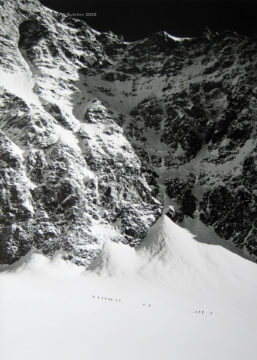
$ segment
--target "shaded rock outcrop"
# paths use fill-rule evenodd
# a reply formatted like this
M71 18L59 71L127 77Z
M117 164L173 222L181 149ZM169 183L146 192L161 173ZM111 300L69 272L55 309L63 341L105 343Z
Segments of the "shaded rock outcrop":
M0 263L12 263L35 247L50 256L59 250L66 259L87 267L101 252L106 238L134 246L138 246L167 203L175 207L168 215L178 223L186 216L197 218L213 228L225 241L229 240L254 259L257 255L256 222L256 133L257 97L256 85L257 53L256 36L248 37L229 32L217 33L195 39L175 39L164 31L145 39L131 43L124 42L123 38L112 33L99 33L82 21L55 12L42 6L38 1L9 0L0 4L2 23L0 34L0 132L1 149L0 154L1 191L0 208Z

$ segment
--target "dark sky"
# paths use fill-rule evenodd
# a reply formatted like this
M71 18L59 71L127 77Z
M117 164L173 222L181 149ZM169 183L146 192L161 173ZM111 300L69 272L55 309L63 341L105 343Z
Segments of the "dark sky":
M116 1L106 0L40 0L42 4L61 12L75 14L79 13L78 18L83 19L94 28L100 31L106 31L110 30L118 34L122 34L126 40L137 40L149 35L157 31L164 30L174 35L181 36L197 36L207 27L213 30L234 30L243 34L257 33L257 4L253 1L234 0L226 1L205 0L200 1L186 0L161 0L157 1L131 0ZM85 15L88 13L97 13L94 17Z

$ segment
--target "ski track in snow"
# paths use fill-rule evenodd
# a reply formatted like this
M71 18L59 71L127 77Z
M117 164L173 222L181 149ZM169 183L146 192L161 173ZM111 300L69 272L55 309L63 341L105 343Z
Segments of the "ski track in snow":
M3 267L0 276L0 319L0 343L2 360L30 360L34 359L65 360L135 359L140 360L166 359L185 360L191 359L254 360L256 355L257 315L256 303L257 297L257 269L255 264L225 249L209 239L206 243L196 240L193 234L175 224L163 215L152 228L144 242L138 250L117 243L106 241L103 256L93 270L87 271L57 257L51 260L35 252L7 270Z

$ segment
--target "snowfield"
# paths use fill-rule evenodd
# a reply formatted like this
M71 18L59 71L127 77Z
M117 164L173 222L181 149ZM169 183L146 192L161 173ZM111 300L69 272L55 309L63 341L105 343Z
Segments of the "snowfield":
M178 38L163 31L133 43L124 43L121 37L111 33L99 33L81 21L45 8L36 0L0 0L0 13L4 14L0 37L0 113L1 168L0 209L0 264L0 272L0 360L255 360L257 351L257 265L246 258L257 259L256 224L256 132L257 103L256 86L257 52L256 39L231 32L207 34L194 39ZM174 224L165 214L171 205L176 213L173 219L182 214L181 226ZM140 245L135 249L124 244ZM199 219L213 227L206 227Z
M0 282L0 344L2 360L74 360L110 360L152 360L156 359L169 360L239 360L243 359L252 360L256 358L257 345L256 341L257 331L257 265L218 245L216 239L196 239L194 235L187 230L175 224L166 216L162 216L152 228L140 248L136 250L125 245L106 241L104 256L92 265L91 269L87 271L57 257L51 260L39 254L35 253L25 258L16 265L1 267Z

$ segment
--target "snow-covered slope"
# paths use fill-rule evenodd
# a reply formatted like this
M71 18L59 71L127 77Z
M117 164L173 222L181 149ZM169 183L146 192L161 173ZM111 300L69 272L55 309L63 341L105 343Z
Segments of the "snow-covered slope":
M0 61L0 140L1 190L0 209L0 264L12 263L35 248L50 256L60 250L64 258L88 267L96 258L101 258L107 239L137 247L164 210L174 220L180 223L191 218L210 226L224 241L225 246L235 244L242 253L255 259L256 251L256 114L256 39L228 32L204 35L198 39L176 39L165 32L157 33L148 38L129 43L112 33L99 33L83 22L45 8L36 0L9 0L0 3L1 20L0 39L1 56Z
M106 108L100 99L90 94L90 90L81 83L79 70L91 67L98 59L106 57L101 44L96 40L97 33L85 24L48 10L35 1L9 1L1 4L4 17L1 32L1 45L4 55L1 59L3 76L0 81L2 95L1 100L1 133L2 147L1 151L2 179L1 219L0 234L1 243L0 263L13 263L33 247L40 248L44 253L52 255L56 250L62 250L65 257L79 264L87 265L100 253L105 237L133 245L139 243L155 220L160 214L161 204L150 195L151 191L141 170L140 162L131 145L123 134L123 129L115 122L119 115Z
M193 359L228 360L255 359L257 348L256 342L257 326L256 321L257 279L256 264L241 257L223 248L213 239L211 244L206 244L197 240L193 234L174 223L166 216L162 216L151 230L141 248L137 250L120 243L107 242L102 263L95 266L94 271L86 271L58 257L50 260L39 254L28 255L24 263L10 266L8 271L0 273L1 305L0 343L2 360L60 359L64 360L89 358L94 360L145 359L153 360L157 358L183 360Z
M256 37L246 37L233 33L205 34L199 39L177 39L165 32L157 33L148 38L129 43L112 33L98 33L83 22L45 8L36 0L0 0L0 177L0 360L71 360L130 359L195 360L252 360L256 359L257 309L257 265L245 258L257 258L256 116L257 112L256 71Z

